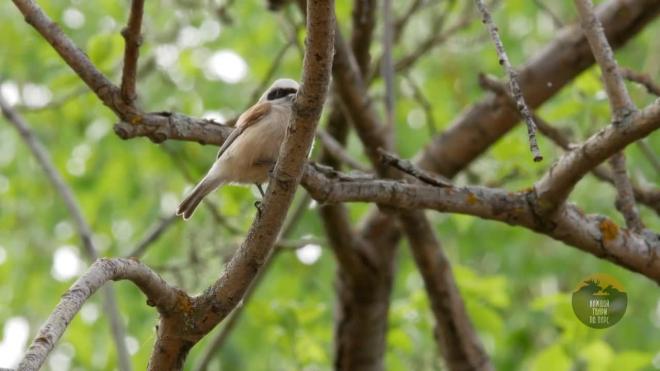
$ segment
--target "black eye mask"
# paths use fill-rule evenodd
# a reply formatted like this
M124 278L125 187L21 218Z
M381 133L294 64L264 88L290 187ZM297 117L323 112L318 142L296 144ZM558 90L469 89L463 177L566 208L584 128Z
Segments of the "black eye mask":
M268 93L267 98L270 101L285 97L290 94L294 94L298 91L294 88L275 88Z

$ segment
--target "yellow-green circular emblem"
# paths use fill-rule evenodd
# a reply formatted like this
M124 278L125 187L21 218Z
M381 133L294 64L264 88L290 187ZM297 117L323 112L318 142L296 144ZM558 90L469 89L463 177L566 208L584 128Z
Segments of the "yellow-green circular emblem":
M588 277L579 283L572 295L572 306L575 313L579 320L587 326L596 329L601 329L610 327L617 323L624 316L627 306L627 294L624 290L622 285L613 277L606 274L598 273Z

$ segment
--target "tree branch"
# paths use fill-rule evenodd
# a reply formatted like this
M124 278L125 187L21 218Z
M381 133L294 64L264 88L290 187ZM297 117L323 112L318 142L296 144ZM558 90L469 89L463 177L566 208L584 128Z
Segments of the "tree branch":
M16 129L44 171L48 179L62 199L73 220L82 242L83 250L88 261L92 262L98 258L98 250L94 243L91 228L85 219L72 191L67 185L64 180L51 161L47 150L30 129L28 123L8 105L0 94L0 110L5 117ZM115 346L117 350L119 365L121 370L129 371L132 369L129 354L125 342L125 329L119 311L113 289L109 287L104 290L105 311L108 316Z
M193 335L181 336L176 320L189 315L191 308L185 307L175 316L161 317L155 349L148 369L181 368L188 350L201 336L209 331L235 306L274 243L274 238L282 223L282 215L288 208L302 173L301 169L313 139L314 132L325 98L332 59L332 50L334 27L334 3L330 1L309 1L308 46L304 63L303 84L294 107L294 117L270 186L264 200L264 212L255 222L242 248L231 261L225 273L207 293L196 300L194 309L198 321ZM134 107L125 104L120 97L119 90L105 78L33 1L26 0L13 1L34 27L45 37L64 59L96 93L123 121L114 127L120 137L146 136L156 142L175 137L182 139L203 138L202 143L216 143L224 141L231 128L220 126L211 121L197 120L181 115L169 113L140 114Z
M614 122L589 138L583 144L562 156L540 180L535 183L534 188L539 207L538 213L543 214L550 213L557 209L566 199L576 183L588 172L605 160L631 143L648 135L660 127L660 98L636 114L627 116L625 123Z
M128 258L140 258L144 255L146 251L155 241L159 239L164 232L171 226L173 222L177 220L177 215L172 215L168 217L161 218L155 224L151 226L146 234L126 256Z
M394 22L392 12L392 0L382 0L383 12L383 33L382 38L383 56L381 62L381 72L385 85L385 95L384 99L385 115L385 125L388 131L394 137L395 125L395 103L394 80L393 44L393 32Z
M637 232L641 232L644 228L644 225L639 215L636 205L631 183L627 173L625 155L621 151L611 157L609 161L613 171L613 178L617 193L616 207L624 217L628 228Z
M273 179L270 183L264 199L263 212L260 218L256 219L245 241L223 275L203 297L203 301L216 301L224 304L214 315L202 322L208 324L214 322L216 315L220 320L238 302L254 274L267 255L283 222L282 216L287 210L302 175L302 168L313 139L316 126L324 103L328 85L330 68L332 63L334 28L334 5L332 1L310 0L308 4L308 36L306 53L304 61L303 83L294 106L294 113L274 171Z
M224 323L217 335L215 335L201 357L201 361L195 367L195 371L206 371L213 358L226 342L226 341L240 319L246 307L260 283L272 265L278 253L283 249L279 247L269 256L261 269L250 285L239 305L232 311L228 319ZM286 223L282 228L279 240L281 241L289 237L293 232L297 224L309 205L311 198L306 194L299 202L292 215L291 214Z
M39 370L46 358L69 324L85 302L102 286L110 280L131 280L146 296L149 304L157 307L161 313L167 313L172 311L178 306L183 305L190 299L182 291L170 286L154 272L145 265L136 260L120 258L109 259L103 258L95 261L90 267L71 287L62 297L59 303L39 331L18 367L19 370Z
M608 218L597 215L585 215L583 211L570 204L563 205L555 214L544 216L537 214L533 194L529 192L521 192L515 193L505 190L474 186L464 187L441 188L420 184L411 184L390 180L373 180L356 177L354 181L347 174L335 179L329 178L310 165L306 169L303 185L318 202L328 203L351 202L370 202L408 210L431 209L447 213L459 213L519 226L541 233L633 271L646 276L656 282L660 283L660 236L647 230L640 233L621 228Z
M337 160L356 170L359 170L363 172L368 172L369 168L350 156L338 141L330 134L323 130L318 130L316 134L317 137L321 142L325 151L332 156Z
M569 151L573 148L568 138L557 129L548 123L532 111L532 115L537 125L540 132L547 137L564 150ZM635 199L651 208L660 214L660 192L656 192L631 185ZM500 82L489 77L483 74L479 74L479 82L482 87L491 91L507 100L510 104L514 104L512 99L504 87ZM598 179L608 182L614 185L615 183L613 177L607 170L600 166L597 166L590 170ZM636 142L641 144L641 141Z
M187 140L195 138L202 144L222 144L231 130L228 126L219 125L212 120L196 119L180 114L168 112L144 113L131 104L128 104L122 99L120 89L111 83L91 62L88 58L62 31L57 24L53 22L33 0L12 0L18 9L22 12L26 19L51 45L65 61L81 78L106 106L113 110L121 120L114 128L117 135L124 139L140 136L149 138L158 144L168 138Z
M611 48L608 42L602 25L595 14L591 0L574 0L577 9L581 20L581 27L588 41L595 59L601 70L606 91L615 122L623 121L626 116L634 113L636 109L629 95L622 78Z
M377 0L355 0L352 15L352 28L351 47L354 53L357 65L358 65L362 75L367 75L369 71L371 57L370 52L371 43L373 38L373 33L376 22L376 16Z
M308 4L308 31L301 88L294 104L293 114L289 126L272 178L263 201L262 212L254 221L243 244L229 262L225 271L217 281L199 297L195 299L190 313L194 319L194 325L192 329L187 325L161 317L158 336L149 366L150 370L158 370L170 367L180 369L190 348L224 318L238 304L267 258L282 226L285 215L289 207L302 174L302 168L312 143L316 127L325 99L328 86L332 61L334 36L334 1L310 0Z
M660 85L654 82L648 74L640 73L627 68L619 68L619 71L622 77L630 81L632 81L641 85L646 89L648 93L660 96Z
M379 151L381 155L381 161L389 166L391 166L423 182L432 185L442 187L452 187L453 185L450 181L441 176L430 173L422 169L417 168L409 161L401 159L396 156L381 149Z
M121 96L126 104L132 105L137 97L136 88L137 65L139 54L139 48L142 42L141 29L141 25L143 16L144 0L132 0L132 5L127 26L120 31L125 40L124 65L122 74L121 89Z
M461 112L444 132L436 137L418 156L417 166L451 178L464 168L516 125L519 119L519 113L508 107L506 102L497 102L497 96L490 95ZM571 25L557 32L558 36L539 52L532 56L519 72L521 88L530 107L535 108L541 105L593 63L594 59L586 39L577 25ZM608 39L613 47L617 48L622 46L658 15L660 4L657 0L640 0L628 1L610 0L597 8L597 14L603 25Z
M656 172L660 174L660 159L655 153L653 149L643 140L637 142L637 144L642 153L647 159Z
M406 217L412 222L402 224L412 246L427 246L423 248L411 248L412 254L424 280L429 299L436 323L434 334L440 349L450 369L455 370L493 370L488 357L483 348L466 310L460 293L454 278L450 262L429 224L423 214L418 212L407 212Z
M381 177L399 179L403 175L380 161L381 151L393 148L394 138L394 126L388 124L384 125L379 121L369 98L361 75L354 61L354 57L342 41L338 30L335 45L337 50L333 70L336 91L362 142L367 155ZM372 290L379 293L374 299L373 306L383 316L373 317L374 339L369 339L375 342L374 346L382 346L384 324L386 320L387 306L377 301L386 299L389 294L393 272L386 271L379 276L380 280L373 280L361 283L343 282L355 291L354 295ZM366 345L346 338L348 332L342 332L344 336L336 340L345 344L337 360L339 367L380 370L382 360L365 359L364 357L382 356L383 349L379 348L367 353L349 351L346 346L350 344L360 347ZM462 349L455 352L453 347L445 357L451 370L459 370L465 364L484 364L483 369L491 369L490 360L478 342L473 350ZM407 230L433 231L428 221L421 212L407 212L398 215L399 219ZM417 254L429 256L434 253L428 249L440 249L439 243L430 244L437 238L432 234L428 236L408 236L411 243L411 249L420 250ZM383 255L393 258L399 233L387 233L394 238L386 240L387 245L377 244L369 244L382 254L384 249L387 253ZM374 252L370 249L365 252L379 271L389 269L392 265L392 261L374 258ZM375 224L369 224L362 234L382 233L382 227ZM451 339L451 343L460 344L459 348L466 344L460 339ZM474 331L469 322L464 324L466 330ZM440 295L444 293L429 291L429 296ZM423 275L424 281L430 281L435 278ZM441 328L445 323L440 319L435 320ZM450 332L447 336L460 336L460 333ZM434 289L434 285L428 284L426 289ZM450 285L454 282L444 281L444 284ZM369 306L363 305L359 309L365 309ZM350 296L346 300L356 300ZM450 330L442 328L443 333ZM430 271L421 271L424 275ZM418 240L425 242L417 244ZM390 113L392 117L394 107ZM352 336L359 336L356 332Z
M51 20L33 0L12 0L25 17L25 20L37 30L51 45L62 58L99 98L103 103L115 112L119 116L130 120L138 114L132 106L124 104L120 97L119 89L105 76L96 68L82 50L81 50L67 37L56 23Z
M516 107L527 125L528 137L530 149L534 157L535 162L541 161L543 158L538 147L536 136L536 125L522 93L518 80L518 73L513 69L498 33L498 29L494 23L488 10L482 0L475 0L477 6L482 15L483 23L485 23L492 39L495 45L496 50L499 57L499 62L505 70L508 77L511 94L516 103Z

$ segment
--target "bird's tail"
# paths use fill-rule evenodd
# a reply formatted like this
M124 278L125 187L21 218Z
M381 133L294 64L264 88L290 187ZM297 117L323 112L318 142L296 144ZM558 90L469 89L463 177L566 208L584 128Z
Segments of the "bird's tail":
M206 195L211 192L219 186L221 182L205 177L190 193L180 204L176 212L176 216L181 215L184 220L188 220L192 215L197 207Z

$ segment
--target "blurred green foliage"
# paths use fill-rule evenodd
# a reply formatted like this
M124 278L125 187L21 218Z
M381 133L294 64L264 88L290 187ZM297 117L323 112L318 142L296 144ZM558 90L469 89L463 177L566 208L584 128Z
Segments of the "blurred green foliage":
M660 289L648 279L530 231L466 216L428 213L453 263L454 272L468 310L498 370L646 370L660 368ZM0 3L0 77L4 95L19 92L17 105L45 145L79 201L105 257L125 255L157 219L170 214L186 188L206 171L218 149L193 143L169 142L157 145L141 138L123 142L112 133L113 115L85 87L44 40L25 21L10 1ZM232 2L220 18L217 1L146 1L139 93L141 106L148 110L173 110L196 116L232 117L248 106L277 54L292 36L300 46L304 38L300 16L294 8L275 14L266 11L264 2ZM79 241L68 213L13 128L0 119L0 299L0 324L20 316L29 322L30 338L76 277L54 280L55 251L78 251ZM246 312L211 366L215 369L280 370L331 370L335 263L325 243L321 259L311 265L302 264L293 252L280 253L247 307ZM440 132L466 107L484 95L476 81L479 71L502 77L495 53L479 21L424 56L408 74L433 106L430 112ZM243 236L217 223L208 210L200 210L188 224L178 220L148 251L144 261L190 293L200 292L218 276ZM432 333L433 322L423 284L404 245L398 255L398 267L389 320L387 368L391 370L442 370ZM46 11L113 81L119 81L123 43L119 33L127 17L129 1L85 1L40 2ZM562 152L541 136L540 145L547 160L536 165L528 152L524 128L520 125L456 178L461 183L497 184L512 190L529 187ZM116 368L115 352L98 295L83 308L58 345L52 369L61 369L63 358L74 369L112 370ZM608 122L608 108L596 68L591 68L539 110L544 117L580 141ZM622 282L629 296L628 312L620 323L606 331L587 328L576 319L570 306L570 293L582 278L596 272L610 273ZM521 65L558 33L549 16L531 1L515 0L502 2L494 14L513 65ZM153 343L157 314L130 283L116 283L117 291L136 370L145 367ZM430 138L426 115L403 76L397 78L397 147L406 158L415 155ZM616 54L621 65L649 73L658 81L660 66L660 25L657 21ZM425 9L408 27L399 46L394 49L395 59L406 55L429 34L429 23L445 11L448 26L466 12L471 2L442 1ZM226 187L212 197L226 221L240 231L246 231L254 215L255 192L246 188ZM588 212L602 213L622 223L613 206L614 189L589 177L579 184L571 198ZM233 84L210 77L208 64L217 50L234 52L248 64L245 77ZM636 146L626 149L632 177L643 186L657 186L660 178ZM314 206L305 211L291 238L325 238ZM275 76L300 77L301 51L294 46L286 51ZM546 2L563 21L576 17L570 2ZM349 33L351 1L336 2L343 31ZM636 103L641 107L652 100L639 86L628 85ZM196 365L212 334L192 349L187 366ZM642 215L650 227L660 231L658 217L642 206ZM358 204L349 206L356 225L370 207ZM365 161L357 138L350 137L349 152ZM376 99L383 96L381 80L376 80L372 90ZM647 138L651 148L660 149L660 134ZM380 55L381 46L375 41L371 55ZM0 367L5 366L9 355L0 353ZM394 4L400 15L408 1Z

